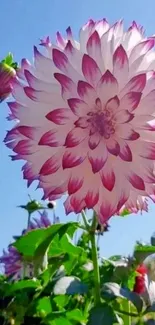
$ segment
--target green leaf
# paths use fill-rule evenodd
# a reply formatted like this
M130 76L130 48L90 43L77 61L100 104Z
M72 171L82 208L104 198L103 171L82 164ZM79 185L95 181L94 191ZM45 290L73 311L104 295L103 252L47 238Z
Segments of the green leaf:
M155 246L147 245L137 244L134 249L134 256L139 264L143 262L143 260L152 254L155 253Z
M52 232L46 233L46 238L40 243L39 244L35 251L35 259L40 258L40 256L44 256L44 255L51 243L56 234L60 235L59 236L59 238L61 238L71 230L69 229L73 229L73 226L75 230L77 229L78 225L77 223L69 222L70 223L62 224L56 224L51 226L51 231L55 226L55 231L54 229L52 234ZM50 229L48 228L47 228L46 231ZM58 227L59 226L61 227Z
M44 297L40 299L37 302L36 309L38 313L38 315L39 317L42 313L45 316L53 311L52 310L52 309L50 297Z
M58 307L58 308L62 309L64 307L68 304L70 297L66 295L62 295L54 297L54 299L53 299Z
M39 280L35 279L30 279L32 280L21 280L17 282L15 282L11 284L6 292L7 297L8 296L13 294L17 291L18 291L26 289L41 289L41 285Z
M132 211L127 210L129 209L125 209L122 211L123 212L119 214L119 216L124 217L132 213L130 212Z
M63 317L58 317L60 318L55 318L55 319L48 322L49 325L72 325L72 324L67 318Z
M80 279L77 278L73 276L65 276L61 278L56 282L56 283L53 289L54 294L57 295L61 295L68 294L66 295L82 294L86 293L88 289L87 285L81 282Z
M71 256L73 255L68 255L68 257L67 255L63 264L66 272L68 275L71 275L74 269L77 267L78 261L77 257Z
M69 320L74 320L80 322L84 322L86 321L83 314L82 314L81 310L77 309L74 309L74 310L67 312L66 315Z
M13 62L13 55L14 54L10 53L4 58L6 59L2 60L2 62L7 64L7 65L11 66Z
M65 224L55 224L48 228L36 229L19 238L14 244L13 242L13 246L16 247L19 252L27 258L32 258L40 256L43 256L49 245L57 233L59 236L63 236L65 232L67 232L68 231L70 227L77 226L77 223L70 223L72 222Z
M104 305L100 307L93 308L90 312L88 323L88 325L113 325L114 323L118 323L117 318L111 306Z
M48 269L47 269L43 272L40 274L39 278L42 282L43 286L47 286L45 285L49 284L47 283L51 281L52 277L56 274L62 263L60 260L58 260L52 265L48 266Z
M141 311L143 307L143 301L138 294L135 293L127 289L122 288L116 283L108 282L110 283L105 283L103 287L103 291L105 290L107 292L111 295L114 295L116 297L125 298L133 303L135 307L136 307L138 312L142 312Z
M84 249L73 244L70 237L69 238L68 234L65 234L62 238L60 244L61 242L62 249L63 247L63 252L70 254L76 257L82 254L83 252L84 254Z
M86 257L86 254L83 248L75 245L72 242L71 238L68 234L64 234L60 240L59 235L55 236L54 241L53 239L52 243L49 248L48 255L50 257L58 256L62 255L66 253L76 257L79 256L84 255L82 256ZM76 230L75 228L74 231Z

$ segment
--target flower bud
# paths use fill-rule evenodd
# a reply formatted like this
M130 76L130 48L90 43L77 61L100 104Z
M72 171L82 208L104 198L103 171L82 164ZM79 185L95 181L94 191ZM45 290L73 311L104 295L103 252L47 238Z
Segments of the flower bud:
M12 82L16 76L17 65L18 64L13 62L13 57L10 53L5 59L0 62L0 102L4 101L11 93L12 91Z

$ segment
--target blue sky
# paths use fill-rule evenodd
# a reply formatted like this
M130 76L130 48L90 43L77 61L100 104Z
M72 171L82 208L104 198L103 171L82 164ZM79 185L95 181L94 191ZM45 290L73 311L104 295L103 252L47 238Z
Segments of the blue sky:
M129 0L131 1L117 0L106 1L100 0L58 0L1 0L0 37L0 60L10 51L14 54L16 61L20 61L24 56L31 60L33 53L33 45L39 43L39 39L49 34L54 42L55 34L58 30L65 34L66 27L71 26L75 34L78 35L78 31L81 25L85 23L89 18L100 19L105 17L112 23L116 20L123 18L126 26L133 20L144 26L147 35L155 34L155 20L154 16L155 8L155 4L154 0ZM6 148L2 141L7 130L12 126L6 119L8 112L7 103L0 104L0 171L0 251L10 243L13 234L19 234L25 225L27 218L26 213L18 208L18 205L27 203L28 197L28 193L35 199L40 200L42 195L41 191L35 190L36 184L32 185L30 189L27 189L26 183L22 178L21 168L22 162L11 162L9 155L11 152ZM151 202L149 212L142 215L133 215L126 218L120 218L116 217L111 220L111 231L105 235L101 242L102 255L106 256L118 253L124 254L131 252L136 239L149 240L150 236L155 229L155 207ZM57 213L63 222L69 219L76 219L76 216L65 217L63 206L61 200L57 205Z

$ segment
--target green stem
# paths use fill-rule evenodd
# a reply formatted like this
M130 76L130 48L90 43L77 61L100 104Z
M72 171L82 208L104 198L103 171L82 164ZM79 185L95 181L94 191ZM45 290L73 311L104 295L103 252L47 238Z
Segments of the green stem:
M89 227L90 229L89 223L88 223L86 215L84 210L83 209L81 213L85 227L85 231L86 229L89 233Z
M29 229L30 225L31 218L31 214L32 213L28 212L28 216L27 229Z
M101 301L100 292L100 274L99 269L98 258L97 247L95 239L95 232L97 223L96 216L94 216L93 219L91 228L90 233L90 239L92 250L92 258L94 270L94 284L95 290L94 294L95 306L100 305Z
M91 241L92 255L92 259L94 271L94 294L95 306L100 305L101 301L100 290L100 275L98 261L97 245L96 244L95 235L97 223L97 219L95 213L94 214L93 218L92 225L90 226L87 220L86 213L85 215L84 209L81 214L82 214L83 221L85 226L85 230L89 233L90 243Z
M120 312L125 315L122 317L125 325L131 325L131 317L134 316L132 317L136 317L139 315L129 313L131 312L131 306L130 301L126 300L124 300L122 304L123 310L120 311ZM117 310L118 311L119 313L119 310Z

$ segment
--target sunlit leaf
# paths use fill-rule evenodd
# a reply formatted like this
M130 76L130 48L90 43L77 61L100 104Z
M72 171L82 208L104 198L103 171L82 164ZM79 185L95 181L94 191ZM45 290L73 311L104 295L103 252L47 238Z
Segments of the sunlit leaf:
M11 295L17 291L23 290L26 289L41 289L41 285L39 280L35 279L29 279L27 280L20 280L11 284L6 292L6 295Z
M56 283L53 289L54 294L57 295L62 295L66 294L71 295L78 294L82 294L86 293L88 289L86 284L82 283L79 279L73 276L65 276L61 278L56 282Z
M116 283L112 283L108 282L110 283L105 283L103 287L103 292L105 291L111 295L113 295L117 297L124 298L125 298L133 303L137 309L138 313L139 312L142 310L143 306L143 301L138 294L137 294L133 292L128 289L123 288L121 287Z

